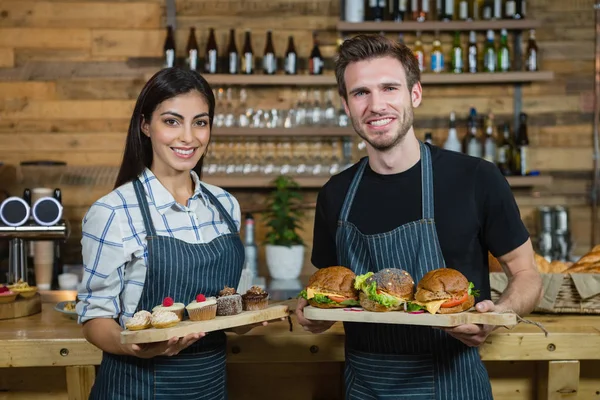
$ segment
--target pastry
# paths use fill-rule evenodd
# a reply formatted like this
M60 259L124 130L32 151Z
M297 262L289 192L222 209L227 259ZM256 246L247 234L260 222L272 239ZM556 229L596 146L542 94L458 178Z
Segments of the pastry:
M0 303L10 303L15 301L18 294L10 290L8 287L4 286L0 286Z
M23 280L19 280L18 282L13 285L10 286L10 289L24 298L30 298L34 296L37 292L38 291L37 287L33 286L28 286L30 285L26 282L21 281Z
M126 328L133 331L138 330L142 330L150 328L152 326L151 321L152 314L149 311L142 310L135 313L132 318L129 319L126 323Z
M186 309L189 316L190 320L195 321L200 321L213 319L216 317L217 307L217 301L215 297L211 297L207 298L202 294L197 294L196 299L186 306Z
M237 294L235 289L225 286L225 289L221 290L217 299L217 315L222 316L235 315L241 313L243 308L242 305L242 299L241 295Z
M180 321L183 320L184 314L185 305L182 303L175 303L171 297L165 297L161 305L156 306L151 310L154 312L159 310L170 311L175 313L178 317Z
M151 323L154 328L162 329L163 328L168 328L172 327L176 325L180 322L178 315L171 311L167 311L163 309L160 309L152 313L151 319Z
M587 253L580 259L574 264L565 271L565 273L600 273L600 246L598 245L591 249L591 251Z
M260 310L265 309L268 305L268 293L258 286L253 286L242 296L243 304L243 311L249 311Z

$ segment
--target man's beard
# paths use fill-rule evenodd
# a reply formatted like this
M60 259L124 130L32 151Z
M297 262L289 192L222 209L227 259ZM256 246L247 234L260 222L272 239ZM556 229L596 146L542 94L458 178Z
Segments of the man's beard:
M397 118L399 125L394 135L389 136L388 140L382 141L372 140L378 138L369 138L365 132L361 129L361 121L354 117L351 117L352 124L355 130L362 139L377 150L382 151L390 150L403 140L413 124L414 118L414 113L412 105L410 105L404 109L402 115ZM388 132L380 134L383 135L389 134Z

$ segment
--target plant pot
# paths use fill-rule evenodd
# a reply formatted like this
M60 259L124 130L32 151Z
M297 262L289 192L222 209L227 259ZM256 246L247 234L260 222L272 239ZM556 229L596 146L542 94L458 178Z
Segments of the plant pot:
M270 275L274 279L295 279L299 277L302 269L304 258L304 245L296 245L289 247L285 246L273 245L268 244L266 246L266 260Z

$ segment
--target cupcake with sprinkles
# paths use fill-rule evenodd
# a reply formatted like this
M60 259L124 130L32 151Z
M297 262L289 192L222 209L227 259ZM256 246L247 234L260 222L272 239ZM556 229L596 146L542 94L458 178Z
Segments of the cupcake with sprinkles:
M243 310L246 311L262 310L268 307L268 293L264 290L258 286L253 286L242 296L243 304Z
M242 298L240 294L236 293L236 289L225 286L225 288L219 292L219 296L217 298L217 316L224 316L235 315L241 313L243 308L242 305Z
M186 306L186 309L189 316L190 320L195 321L201 321L213 319L216 317L217 309L217 301L215 297L206 297L202 294L197 294L196 299Z

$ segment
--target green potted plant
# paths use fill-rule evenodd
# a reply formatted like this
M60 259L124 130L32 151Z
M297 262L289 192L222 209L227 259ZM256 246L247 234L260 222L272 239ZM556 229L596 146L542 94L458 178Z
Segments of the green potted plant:
M304 243L298 232L301 228L300 219L303 214L300 209L302 194L298 191L299 185L291 177L280 175L273 181L274 187L268 198L267 205L267 210L264 214L268 231L266 235L266 260L271 277L275 279L295 279L301 274L304 258Z

